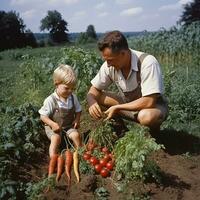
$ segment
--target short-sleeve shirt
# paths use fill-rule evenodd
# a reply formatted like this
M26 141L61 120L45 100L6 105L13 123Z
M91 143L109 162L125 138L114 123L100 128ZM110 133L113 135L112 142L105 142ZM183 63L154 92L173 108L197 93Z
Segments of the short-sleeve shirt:
M55 107L55 104L53 99L51 95L47 97L44 101L43 105L38 112L40 112L38 113L45 116L49 116L48 117L52 115L54 111ZM59 97L55 91L52 95L54 96L57 102L59 107L61 108L62 106L62 108L71 109L73 106L72 97L71 95L67 98L65 102L59 99ZM81 112L82 109L77 97L75 94L72 94L74 99L75 112Z
M138 59L143 52L138 51L130 49L131 53L131 69L129 74L127 78L125 79L123 75L121 70L117 70L112 66L108 66L106 61L104 62L96 76L93 78L91 82L94 87L100 90L104 90L108 88L108 87L111 83L116 81L114 76L116 76L113 74L117 73L117 79L118 84L123 92L130 92L137 88L138 86L137 77L138 69L137 62L138 64ZM144 59L141 65L140 73L141 81L141 90L142 96L146 96L152 94L158 93L163 94L164 90L163 82L162 77L160 66L156 58L151 55L147 55Z

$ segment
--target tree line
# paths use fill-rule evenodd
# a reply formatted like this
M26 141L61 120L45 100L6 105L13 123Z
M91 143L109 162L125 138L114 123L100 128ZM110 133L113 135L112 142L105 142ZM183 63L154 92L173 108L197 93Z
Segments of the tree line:
M0 50L10 49L15 48L20 48L28 46L34 47L43 46L45 45L39 44L38 44L36 39L33 33L28 29L26 29L26 25L24 23L22 18L20 18L19 13L18 13L14 11L4 12L6 11L0 11ZM57 44L69 42L69 40L68 27L67 29L68 24L62 17L62 16L58 11L54 10L53 11L49 11L47 12L47 16L42 19L40 23L41 23L40 28L41 31L45 31L45 30L49 31L49 35L51 43L52 44ZM85 42L94 41L97 39L97 35L95 29L93 25L89 25L85 33L81 33L79 37L78 42L85 43Z
M24 23L22 18L20 18L19 14L14 11L4 12L6 11L0 11L0 50L15 48L20 48L28 46L37 47L38 45L37 41L34 35L30 29L26 29L26 25ZM69 31L67 27L68 23L63 19L61 14L57 10L47 11L47 16L40 20L40 24L41 22L40 28L41 32L46 30L49 31L50 40L55 44L66 43L64 42L69 42ZM200 0L195 0L185 5L182 15L178 23L184 26L190 25L193 21L200 21ZM89 25L86 30L87 31L80 34L77 40L78 43L84 43L93 42L97 40L97 35L95 29L93 25Z

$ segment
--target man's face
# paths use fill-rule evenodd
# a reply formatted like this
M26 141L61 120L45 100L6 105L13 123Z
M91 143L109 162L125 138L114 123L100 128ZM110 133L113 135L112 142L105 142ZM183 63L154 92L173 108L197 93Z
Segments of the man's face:
M113 53L111 49L109 48L105 48L101 53L102 57L106 62L107 60L108 67L112 66L117 70L121 69L124 65L125 61L125 52L123 50L118 53Z

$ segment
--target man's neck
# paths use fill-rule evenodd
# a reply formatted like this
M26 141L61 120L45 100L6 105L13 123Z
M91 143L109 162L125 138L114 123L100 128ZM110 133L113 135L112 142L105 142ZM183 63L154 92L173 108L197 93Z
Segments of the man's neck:
M131 52L129 49L127 52L126 58L126 62L121 70L124 77L127 78L130 72L131 68Z

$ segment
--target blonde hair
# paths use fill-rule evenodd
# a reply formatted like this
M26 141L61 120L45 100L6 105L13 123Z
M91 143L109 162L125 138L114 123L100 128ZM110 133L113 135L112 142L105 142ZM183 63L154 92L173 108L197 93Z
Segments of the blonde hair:
M60 66L55 69L53 75L53 79L54 85L63 84L70 84L75 85L76 83L76 75L74 71L71 66L67 65L65 65L61 64Z

